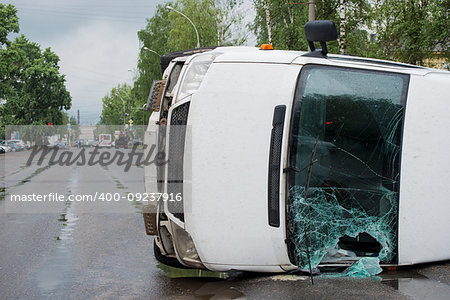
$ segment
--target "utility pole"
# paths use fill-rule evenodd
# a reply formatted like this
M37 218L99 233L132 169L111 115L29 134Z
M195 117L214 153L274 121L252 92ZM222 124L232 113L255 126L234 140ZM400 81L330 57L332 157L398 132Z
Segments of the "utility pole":
M308 21L314 21L315 19L315 8L316 4L315 0L309 0L308 2L304 3L292 3L288 2L288 4L296 4L305 5L307 4L309 9L308 12ZM309 52L311 50L308 45Z
M309 14L308 21L314 21L315 19L315 0L311 0L308 2L309 8Z

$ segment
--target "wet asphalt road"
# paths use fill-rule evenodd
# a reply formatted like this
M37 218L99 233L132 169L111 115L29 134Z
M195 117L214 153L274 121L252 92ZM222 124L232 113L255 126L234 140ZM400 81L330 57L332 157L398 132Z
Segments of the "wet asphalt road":
M144 192L142 167L132 166L129 172L123 172L123 168L115 165L102 167L98 165L89 167L71 166L24 166L30 152L0 154L1 187L7 187L0 201L0 299L88 299L92 298L109 299L123 298L131 299L379 299L450 299L450 263L446 262L422 266L395 272L384 272L378 277L363 279L316 277L312 286L308 277L297 275L252 274L234 273L227 279L202 277L197 279L198 273L161 267L153 257L153 238L146 236L140 209L140 203L125 200L114 203L97 201L93 203L60 202L44 207L40 205L23 207L8 203L11 194L47 194L51 192L66 196L99 192L118 193L126 198L127 192Z

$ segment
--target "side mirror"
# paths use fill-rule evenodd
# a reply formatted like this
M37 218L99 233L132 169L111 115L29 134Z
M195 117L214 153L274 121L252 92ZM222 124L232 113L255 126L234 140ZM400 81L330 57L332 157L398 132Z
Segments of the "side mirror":
M335 40L338 38L337 31L336 27L333 21L327 20L320 20L316 21L311 21L307 22L304 28L306 38L311 51L303 56L320 57L326 57L328 52L326 42ZM319 42L322 48L323 49L316 49L313 42Z

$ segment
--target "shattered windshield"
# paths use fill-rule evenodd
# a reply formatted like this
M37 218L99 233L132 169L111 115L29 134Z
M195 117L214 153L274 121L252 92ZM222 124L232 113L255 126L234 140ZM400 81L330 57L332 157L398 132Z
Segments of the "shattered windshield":
M361 257L378 257L382 263L395 262L397 251L397 228L401 143L405 101L409 77L405 75L382 72L372 72L354 69L310 65L303 68L297 87L291 125L288 184L287 219L288 248L291 261L300 268L315 267L320 263L357 260Z

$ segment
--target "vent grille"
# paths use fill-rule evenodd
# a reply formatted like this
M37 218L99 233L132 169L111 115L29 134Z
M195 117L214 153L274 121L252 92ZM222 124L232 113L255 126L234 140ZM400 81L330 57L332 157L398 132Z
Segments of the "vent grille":
M183 169L185 145L186 128L189 110L190 102L188 102L173 109L170 124L169 142L168 173L167 192L169 195L173 193L174 196L180 193L183 199ZM175 217L184 222L183 204L183 200L180 201L168 201L168 209Z

